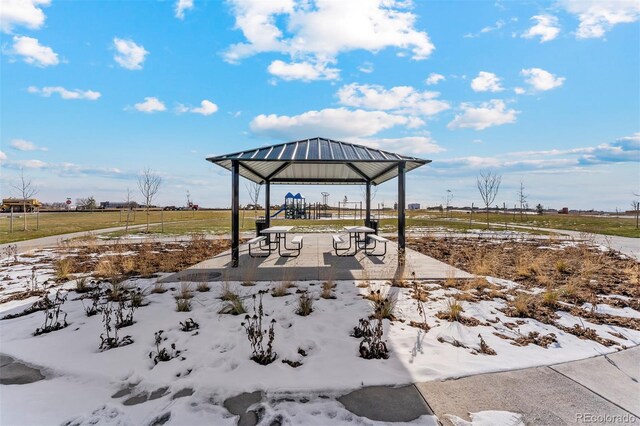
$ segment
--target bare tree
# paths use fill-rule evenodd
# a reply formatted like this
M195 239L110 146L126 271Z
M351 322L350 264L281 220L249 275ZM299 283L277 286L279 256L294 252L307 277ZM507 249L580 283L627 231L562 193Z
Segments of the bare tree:
M23 231L27 231L27 203L29 199L30 199L38 193L38 189L36 185L32 183L31 179L25 177L23 168L21 168L20 173L20 178L18 182L11 185L18 193L22 201L23 211Z
M518 193L518 197L520 208L520 218L521 222L523 219L523 213L524 209L527 204L527 199L529 195L525 193L524 184L522 180L521 179Z
M373 201L376 197L379 186L377 185L371 185L370 191L371 201ZM366 185L360 185L360 187L363 199L366 199Z
M77 198L76 201L76 206L81 208L78 210L88 210L92 212L95 210L96 206L96 201L94 197L90 196L86 198Z
M244 183L250 198L253 205L254 215L254 219L257 215L257 208L259 201L260 193L263 185L253 182Z
M449 215L449 211L453 197L453 192L449 189L447 189L445 201L446 201L445 208L445 216L448 217Z
M486 209L487 228L489 228L489 206L494 202L499 190L501 180L501 176L496 174L493 170L487 170L485 171L481 171L477 179L477 186Z
M146 216L146 232L149 232L149 210L153 200L157 194L162 180L160 176L150 169L146 167L138 177L138 186L144 200Z

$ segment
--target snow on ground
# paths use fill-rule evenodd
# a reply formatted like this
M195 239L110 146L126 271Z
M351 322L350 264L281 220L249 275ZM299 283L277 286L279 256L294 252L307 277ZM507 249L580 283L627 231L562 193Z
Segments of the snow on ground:
M494 426L498 425L513 426L524 426L524 423L520 414L504 411L483 411L475 413L469 413L472 421L467 421L453 415L445 415L452 422L454 426Z
M134 344L100 352L100 334L104 332L101 314L87 318L80 296L72 290L62 309L68 314L69 327L36 337L32 333L43 324L44 312L0 321L0 352L42 369L47 379L27 385L2 386L2 424L111 424L115 425L146 424L169 415L168 424L234 424L238 419L222 407L223 400L244 392L265 391L270 401L261 405L265 419L283 418L292 424L316 424L339 423L365 425L377 423L353 415L332 398L362 386L403 384L558 363L608 353L640 343L640 332L614 326L583 323L619 345L607 347L591 340L585 340L533 319L521 319L516 328L503 325L516 321L501 312L505 302L499 299L470 302L462 301L463 316L478 319L481 324L473 327L436 318L436 313L445 310L448 298L460 290L440 288L429 281L430 299L424 305L430 330L426 332L409 325L409 321L422 322L409 289L392 287L383 282L373 281L370 288L359 288L354 281L339 281L335 290L336 299L321 299L321 282L296 282L289 295L275 298L269 293L264 295L265 324L276 319L274 349L278 356L274 363L264 367L250 360L251 350L242 324L244 317L218 314L224 302L219 299L221 283L211 283L211 292L194 292L191 312L177 312L174 296L180 289L178 283L162 294L150 293L156 279L134 279L125 283L145 290L147 304L135 311L133 325L120 329L120 336L131 335ZM391 352L388 360L366 360L358 356L359 339L349 336L359 319L368 317L372 311L370 302L362 297L373 289L397 296L396 316L404 321L384 321L384 336ZM164 330L166 348L173 342L182 353L180 357L154 365L148 354L154 350L154 332ZM545 348L531 344L520 348L493 332L516 338L532 332L555 333L558 341ZM2 285L15 291L21 285L27 287L32 264L0 271L10 277ZM249 288L233 282L229 285L245 298L245 307L252 312L251 295L274 286L272 282L259 282ZM315 299L314 310L307 318L295 314L298 297L296 290L308 291ZM33 298L0 305L3 315L19 312L34 302ZM494 413L475 413L471 424L495 424L500 418ZM154 394L158 397L136 405L122 404L133 396ZM201 325L197 331L182 332L179 323L191 318ZM480 347L480 337L497 352L495 356L476 354ZM561 324L570 326L582 320L560 311ZM311 399L305 404L291 402L286 395L305 395ZM40 284L52 276L51 269L37 269ZM416 419L415 424L437 423L434 417ZM128 386L132 389L130 395L111 397ZM303 363L297 369L283 363L284 359ZM191 396L175 397L185 389L194 390ZM629 340L623 340L607 332L619 333ZM511 283L491 279L505 287ZM620 316L620 309L606 312Z
M619 308L613 307L607 304L595 304L595 312L600 313L621 317L634 318L640 318L640 312L628 307L623 308ZM591 310L593 306L591 303L584 303L582 308L586 310Z

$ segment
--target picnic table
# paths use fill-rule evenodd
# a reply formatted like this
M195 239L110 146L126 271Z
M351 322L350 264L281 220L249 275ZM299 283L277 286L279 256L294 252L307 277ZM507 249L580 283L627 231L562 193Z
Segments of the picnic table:
M355 256L360 248L366 250L367 240L367 234L375 234L375 230L372 228L364 226L346 226L342 229L349 235L349 245L340 247L339 244L344 244L345 242L341 235L333 235L333 244L336 255L343 256ZM353 253L348 253L353 246L354 248ZM340 254L340 252L345 252L345 254Z
M356 252L360 248L365 248L367 241L367 234L374 234L376 231L372 228L364 226L346 226L343 228L349 235L350 239L353 238L356 246Z
M260 248L264 253L264 251L268 252L267 256L277 249L280 256L285 257L296 257L300 255L300 251L302 248L302 236L295 237L290 241L295 247L287 247L287 234L295 227L291 226L274 226L261 230L260 232L262 236L254 238L249 242L249 255L253 257L258 257L251 254L251 244L260 244ZM285 250L296 251L295 255L282 253L282 246ZM262 244L266 241L266 244Z

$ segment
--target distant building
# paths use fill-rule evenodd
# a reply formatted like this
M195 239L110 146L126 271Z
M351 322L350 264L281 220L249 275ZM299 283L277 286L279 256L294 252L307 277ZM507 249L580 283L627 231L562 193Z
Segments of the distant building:
M408 205L408 210L419 210L421 207L422 206L418 203L411 203L409 204Z
M557 212L560 214L569 214L569 210L568 207L564 207L559 211Z

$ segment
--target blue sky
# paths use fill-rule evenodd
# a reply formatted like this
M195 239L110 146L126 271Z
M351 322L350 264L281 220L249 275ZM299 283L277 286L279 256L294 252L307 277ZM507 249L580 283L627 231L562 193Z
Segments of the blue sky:
M628 209L640 186L640 3L632 1L595 2L568 0L549 2L457 1L251 1L105 1L3 0L0 16L1 73L0 124L1 196L10 195L20 169L39 186L38 198L49 202L94 195L97 200L122 201L128 186L135 194L137 173L149 166L164 177L158 203L184 205L187 189L200 205L221 207L230 205L230 174L203 160L206 156L226 153L278 142L318 136L359 143L434 160L432 164L408 174L408 202L439 205L450 188L457 206L481 202L474 183L480 170L491 168L504 177L497 202L515 205L521 179L532 205L589 209ZM361 198L360 187L274 187L275 200L288 191L303 192L310 201L321 201L321 191L331 192L331 201ZM380 187L373 202L393 203L396 196L394 180Z

